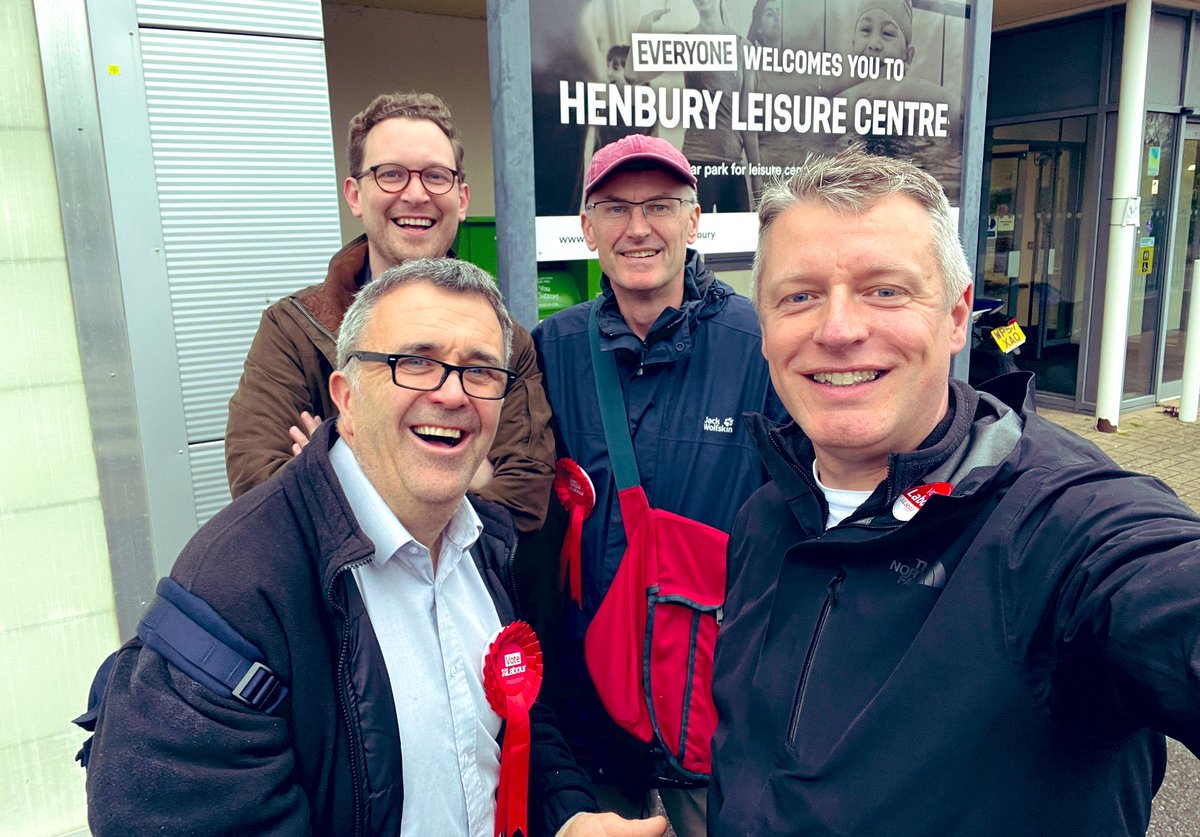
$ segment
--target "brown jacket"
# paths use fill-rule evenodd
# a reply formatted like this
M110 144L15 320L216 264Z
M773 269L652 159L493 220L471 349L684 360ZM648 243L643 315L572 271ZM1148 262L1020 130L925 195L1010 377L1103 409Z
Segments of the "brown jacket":
M264 481L293 459L288 428L298 423L302 410L329 419L338 414L328 390L328 379L334 368L337 331L366 271L367 243L363 235L343 247L331 260L325 281L280 300L266 309L246 359L239 386L229 403L225 448L227 471L231 492L235 498ZM499 428L489 457L495 469L492 481L479 495L509 508L521 532L535 532L544 521L553 479L555 456L553 435L548 425L551 413L543 388L532 339L524 328L515 324L510 367L520 375L502 407Z

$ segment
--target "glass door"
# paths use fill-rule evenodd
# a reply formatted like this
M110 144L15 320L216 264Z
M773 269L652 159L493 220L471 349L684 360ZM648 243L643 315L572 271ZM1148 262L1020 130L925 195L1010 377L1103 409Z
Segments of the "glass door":
M1086 118L1074 118L992 128L987 232L980 295L1004 300L1006 313L1017 320L1028 337L1016 358L1018 366L1035 372L1038 391L1076 398L1083 327L1081 320L1084 272L1079 255L1088 131Z
M1182 173L1175 215L1170 277L1166 299L1164 347L1158 398L1168 398L1180 396L1184 349L1189 326L1188 309L1191 295L1195 290L1192 284L1194 265L1200 253L1200 227L1197 223L1198 206L1200 202L1200 123L1189 123L1185 130L1181 163Z
M1140 185L1141 211L1131 270L1131 287L1124 385L1124 397L1148 396L1156 393L1154 374L1160 362L1159 341L1164 310L1163 293L1167 278L1167 258L1171 232L1171 189L1176 169L1174 159L1177 118L1174 114L1147 112Z

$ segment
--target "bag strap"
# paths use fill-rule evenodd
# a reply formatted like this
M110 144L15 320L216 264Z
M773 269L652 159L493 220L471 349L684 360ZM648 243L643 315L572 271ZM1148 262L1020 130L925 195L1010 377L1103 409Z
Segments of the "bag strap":
M614 353L601 351L598 311L603 302L602 298L596 300L590 312L589 325L589 339L596 389L605 437L615 481L618 491L638 486L640 479L628 425L628 418Z
M281 679L267 666L261 651L242 637L207 603L168 577L159 581L154 600L138 623L137 634L142 642L211 690L225 697L232 697L259 711L270 713L276 710L288 692Z
M155 651L195 680L223 697L232 697L254 709L269 714L277 709L289 691L281 679L267 666L260 650L242 636L208 604L167 576L160 580L153 600L137 625L137 636L145 646ZM71 722L94 734L118 651L111 654L102 662L91 684L86 712ZM84 769L88 767L94 736L88 736L75 758Z

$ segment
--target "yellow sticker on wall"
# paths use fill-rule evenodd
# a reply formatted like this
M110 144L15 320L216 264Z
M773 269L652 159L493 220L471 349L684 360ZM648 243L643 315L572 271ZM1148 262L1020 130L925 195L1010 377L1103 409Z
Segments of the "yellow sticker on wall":
M1147 275L1151 273L1153 268L1153 257L1154 247L1140 247L1139 250L1138 263L1139 261L1138 273L1142 275Z
M107 71L110 76L116 76L120 74L120 65L111 64L107 66Z

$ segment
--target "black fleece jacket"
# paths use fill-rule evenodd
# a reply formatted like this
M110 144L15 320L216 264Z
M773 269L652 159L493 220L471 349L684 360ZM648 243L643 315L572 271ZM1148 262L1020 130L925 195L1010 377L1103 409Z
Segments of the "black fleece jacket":
M390 681L369 619L348 569L372 560L374 548L357 524L327 456L337 436L335 422L326 422L289 469L238 499L200 529L177 560L171 576L184 588L201 597L265 655L267 664L292 691L277 713L265 714L212 693L134 639L118 653L99 717L87 777L89 821L94 834L196 834L348 835L398 833L403 807L403 770L421 767L403 763ZM574 813L596 807L589 783L570 755L546 707L533 710L529 824L533 834L552 835ZM515 532L508 512L481 500L475 504L485 528L472 553L504 624L515 618L512 571Z

